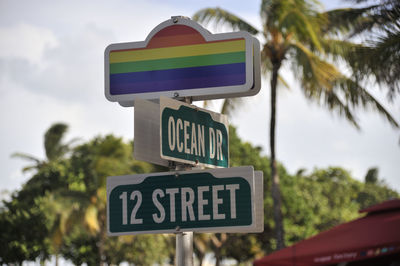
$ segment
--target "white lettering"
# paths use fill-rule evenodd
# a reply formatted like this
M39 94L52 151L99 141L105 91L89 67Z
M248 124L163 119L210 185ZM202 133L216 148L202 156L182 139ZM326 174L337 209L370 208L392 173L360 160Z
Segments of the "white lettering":
M176 195L179 191L179 189L177 188L173 188L169 189L166 189L166 194L168 194L170 198L170 222L174 222L176 221L175 212L175 193Z
M168 122L168 142L170 150L173 151L175 148L175 122L173 117L171 116L170 115Z
M198 220L210 220L210 215L208 214L204 214L204 211L203 206L208 204L208 200L203 198L203 194L205 191L209 191L209 186L199 186L197 192L198 190Z
M194 212L193 210L194 196L194 192L191 188L187 187L183 187L182 189L181 187L181 205L182 217L182 221L187 221L187 212L188 210L190 222L191 221L195 220ZM188 193L189 197L187 199L187 195Z
M190 153L196 155L196 156L198 155L197 150L197 146L196 131L196 127L195 123L192 123L191 138L191 149Z
M136 218L136 215L139 208L142 202L142 195L140 191L136 190L137 191L133 191L130 196L130 199L134 201L137 197L137 201L131 213L130 222L130 224L143 224L143 219L141 218Z
M161 223L164 221L165 217L165 210L164 208L158 200L157 197L158 196L162 198L166 195L164 193L161 189L157 189L153 191L152 196L153 202L154 204L157 208L160 213L159 217L155 212L152 216L155 223Z
M215 133L213 128L209 128L209 144L210 156L209 154L210 159L214 159L215 155Z
M183 142L180 142L180 132L183 128L182 120L180 119L178 119L176 125L176 134L177 148L179 152L182 152L183 150Z
M204 130L204 126L202 126L198 125L198 155L201 156L205 157L205 147Z
M220 191L224 189L224 186L222 185L215 185L217 186L212 186L212 190L213 206L213 219L216 220L221 219L225 219L225 214L220 214L218 209L218 205L223 204L223 200L222 198L218 198L218 191Z
M217 160L223 160L222 147L222 139L223 141L222 132L218 129L217 128L216 133L217 137L216 135L217 142L216 146L217 152Z
M236 219L236 193L235 191L239 189L239 184L229 184L231 185L226 185L226 189L229 190L230 194L230 213L231 219Z
M184 151L186 154L190 154L190 148L189 150L187 143L188 145L187 141L189 140L189 134L187 130L187 129L190 125L190 122L185 120L184 121Z

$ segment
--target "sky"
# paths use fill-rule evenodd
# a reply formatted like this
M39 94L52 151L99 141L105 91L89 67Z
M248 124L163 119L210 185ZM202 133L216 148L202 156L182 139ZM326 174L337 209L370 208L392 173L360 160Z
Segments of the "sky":
M22 152L44 160L43 134L53 123L60 122L68 124L69 128L66 141L79 136L84 142L98 135L113 134L128 140L133 139L133 108L126 108L106 100L104 94L104 48L112 43L143 41L151 30L160 23L176 15L192 16L197 10L207 7L223 7L259 27L259 1L249 0L243 6L243 1L231 0L196 0L104 1L10 1L0 0L0 131L0 191L13 191L19 188L31 175L22 173L21 169L30 163L17 158L11 158L11 153ZM300 168L305 168L310 172L315 168L338 166L345 168L357 179L362 180L370 167L379 167L380 176L390 186L400 192L400 159L399 130L394 129L378 115L372 112L359 112L358 117L362 130L357 130L343 119L306 100L301 93L299 87L287 69L282 69L281 75L287 80L291 88L280 90L278 97L277 148L277 158L293 174ZM263 80L261 92L255 96L244 99L243 106L234 113L229 122L237 127L240 138L262 147L264 154L268 155L269 87L268 80ZM400 101L390 105L382 92L371 86L371 92L382 100L395 117L400 121ZM343 3L336 1L327 1L326 8L341 7ZM216 32L215 27L209 27L210 32ZM218 101L214 106L214 111L218 110Z

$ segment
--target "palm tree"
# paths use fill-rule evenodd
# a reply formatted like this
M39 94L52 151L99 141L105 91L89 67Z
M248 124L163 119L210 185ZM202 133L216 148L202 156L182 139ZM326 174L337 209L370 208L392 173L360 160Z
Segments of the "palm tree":
M280 80L279 72L283 64L290 64L305 96L321 105L327 106L329 110L335 111L344 116L354 125L359 127L353 112L360 107L371 107L384 115L391 124L398 127L397 123L379 102L353 78L342 73L333 63L342 60L346 60L346 56L360 46L351 42L339 40L334 32L338 29L331 26L335 13L324 13L318 1L294 0L262 0L260 13L262 22L262 31L237 16L221 8L208 8L200 10L193 16L194 20L207 23L213 21L218 25L227 25L236 30L243 30L255 35L260 35L264 40L261 53L263 73L269 74L271 94L270 103L270 150L271 161L270 165L272 181L271 189L274 206L273 210L275 225L275 234L277 242L277 249L284 248L284 232L282 219L281 200L275 148L275 139L278 80Z
M12 154L12 157L16 157L24 159L32 162L35 164L24 167L22 171L37 170L43 167L56 161L64 158L65 156L71 149L72 144L77 140L75 139L63 144L63 140L68 129L68 125L61 123L56 123L51 126L46 132L44 136L44 144L46 159L44 160L39 159L31 155L19 152Z
M66 154L71 151L72 143L76 141L76 138L66 143L63 142L66 133L68 129L68 125L61 123L55 123L44 133L44 144L46 159L42 160L28 154L22 153L16 153L12 154L12 157L17 157L31 161L34 163L23 168L24 172L32 170L36 170L37 172L33 177L29 179L25 186L26 191L30 190L33 196L38 198L36 200L47 203L45 204L39 204L46 211L55 208L45 208L45 206L57 206L55 201L54 203L52 198L48 203L44 200L53 194L46 195L46 192L54 193L54 191L61 189L67 184L67 180L60 180L60 170L56 167L64 168L66 163L61 160L65 159ZM67 209L63 211L64 216L57 214L57 219L50 231L50 238L56 257L56 265L58 265L58 256L62 238L65 233L65 225L64 221L68 215Z

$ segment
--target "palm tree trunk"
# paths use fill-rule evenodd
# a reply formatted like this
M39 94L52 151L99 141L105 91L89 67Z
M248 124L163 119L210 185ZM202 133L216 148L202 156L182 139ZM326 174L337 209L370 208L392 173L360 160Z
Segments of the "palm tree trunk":
M277 250L284 248L284 233L282 216L281 207L281 198L279 177L277 167L275 152L275 140L276 118L277 92L278 71L280 67L280 63L273 63L273 71L271 81L271 106L270 129L270 149L271 153L270 164L272 181L271 190L273 201L273 210L275 226L275 234L277 242Z

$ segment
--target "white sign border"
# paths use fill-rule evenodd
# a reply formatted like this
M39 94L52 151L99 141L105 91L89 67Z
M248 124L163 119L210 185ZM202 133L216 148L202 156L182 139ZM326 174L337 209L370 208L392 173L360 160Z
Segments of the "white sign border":
M254 203L255 198L254 191L255 193L254 174L255 174L253 166L240 166L242 167L225 168L201 170L179 171L163 172L157 173L143 174L107 177L107 232L108 236L132 235L147 234L162 234L167 233L190 232L216 233L217 232L233 232L237 233L246 232L244 233L253 232L257 232L257 224ZM215 227L193 228L180 228L178 232L176 229L160 230L138 231L131 231L114 233L110 232L109 213L109 197L112 190L116 187L120 185L141 184L147 177L174 174L174 173L181 174L189 174L202 173L207 172L211 174L216 178L223 178L240 177L244 179L249 183L251 190L252 218L252 222L250 225L240 226Z
M204 166L212 168L225 168L229 167L229 127L228 118L226 115L218 113L202 108L192 105L179 101L171 99L167 97L161 96L160 99L160 157L163 159L178 162L184 163L196 166ZM178 109L183 105L191 109L198 110L210 114L212 119L223 124L227 132L227 157L228 155L227 162L227 167L224 167L211 164L202 163L200 162L196 164L196 162L189 160L182 159L169 156L163 154L162 149L162 134L163 136L162 127L162 114L165 108L170 108L176 110L180 110ZM169 132L164 132L167 134Z
M259 52L259 44L258 40L245 31L215 34L210 33L199 24L187 18L178 18L177 23L172 19L166 20L154 28L147 37L145 41L111 44L106 47L104 54L105 84L105 95L108 100L112 102L117 102L126 107L133 106L133 101L138 98L147 99L157 99L161 95L172 98L192 97L195 100L200 100L222 98L242 96L243 93L247 95L253 95L259 91L260 87L256 84L259 77L253 73L259 72L260 64L253 64L259 59L254 59ZM185 25L196 29L207 41L226 40L240 38L244 38L246 47L246 81L244 85L240 85L219 87L212 87L200 89L175 90L167 91L129 94L115 95L110 94L110 76L109 55L112 50L128 49L145 48L155 34L164 28L173 25ZM254 50L255 44L258 43L258 48Z

